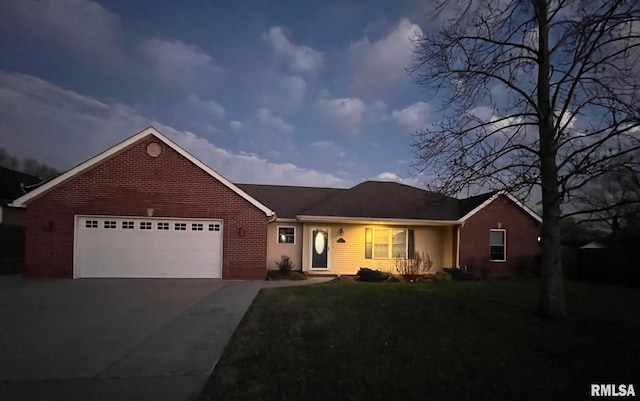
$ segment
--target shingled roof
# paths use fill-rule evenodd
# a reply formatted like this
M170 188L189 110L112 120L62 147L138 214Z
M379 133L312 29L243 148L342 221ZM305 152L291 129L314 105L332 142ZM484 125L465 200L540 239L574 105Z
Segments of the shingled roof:
M279 218L291 218L295 219L304 210L346 189L328 188L273 185L245 184L236 184L236 186L274 211Z
M302 211L302 215L319 216L332 216L374 218L418 219L425 220L457 220L457 200L452 198L413 187L393 182L387 182L367 181L334 195L322 202L316 204Z
M495 192L484 194L461 200L436 193L394 182L366 181L348 189L304 187L273 185L235 184L241 189L274 211L279 218L295 218L300 215L311 216L340 217L406 219L431 220L457 220L493 196Z
M460 217L464 216L483 203L488 200L499 191L493 191L487 193L459 200L459 213Z
M43 180L35 176L0 166L0 204L6 204L9 202L14 200L23 195L34 185L43 181Z

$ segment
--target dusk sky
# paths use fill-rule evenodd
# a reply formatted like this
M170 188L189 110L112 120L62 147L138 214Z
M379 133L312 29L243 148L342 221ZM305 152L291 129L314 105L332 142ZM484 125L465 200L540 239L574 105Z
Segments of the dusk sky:
M412 63L411 37L430 23L429 12L422 1L173 1L3 0L0 9L0 146L17 158L32 158L64 171L151 125L233 182L348 187L365 180L391 180L422 187L426 177L412 175L411 133L437 117L438 104L421 88L412 83L405 69Z

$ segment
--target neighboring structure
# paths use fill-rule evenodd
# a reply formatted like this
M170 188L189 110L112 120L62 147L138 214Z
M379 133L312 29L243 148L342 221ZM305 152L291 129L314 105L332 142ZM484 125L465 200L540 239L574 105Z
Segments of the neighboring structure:
M285 254L303 271L318 274L355 274L360 266L391 270L397 258L409 258L417 251L429 253L435 271L447 266L464 266L496 276L516 274L523 264L531 263L538 252L539 217L510 194L495 193L459 200L397 183L368 181L348 189L295 187L267 185L233 184L152 128L148 128L16 200L13 205L27 209L26 274L33 276L68 277L203 277L230 279L264 279L268 268L274 268Z
M25 209L13 207L8 206L12 201L24 195L30 190L43 181L40 178L32 175L0 166L0 224L24 226L25 222Z

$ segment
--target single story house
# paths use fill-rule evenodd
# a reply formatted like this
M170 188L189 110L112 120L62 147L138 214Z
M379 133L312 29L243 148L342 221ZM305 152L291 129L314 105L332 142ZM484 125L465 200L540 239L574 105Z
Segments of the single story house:
M150 127L81 164L14 201L13 206L27 208L25 275L32 276L75 278L94 277L163 277L245 279L264 279L268 268L276 268L283 255L287 255L300 270L315 274L355 274L360 267L392 269L398 259L409 258L416 252L428 254L433 263L433 272L446 267L488 268L492 276L510 276L531 263L539 251L538 241L541 218L509 193L495 192L460 200L397 183L367 181L348 189L242 184L232 183L154 129Z

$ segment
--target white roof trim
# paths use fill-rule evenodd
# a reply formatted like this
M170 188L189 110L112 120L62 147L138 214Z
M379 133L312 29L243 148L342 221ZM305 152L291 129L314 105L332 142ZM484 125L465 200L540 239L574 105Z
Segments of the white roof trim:
M262 211L268 216L272 216L276 214L267 207L252 197L182 148L169 139L152 127L148 127L140 132L71 169L61 175L42 185L12 202L10 206L19 207L26 207L26 203L75 176L87 170L133 144L148 135L152 135L174 150L197 166L257 208Z
M460 219L464 222L489 204L502 195L506 196L515 203L533 218L540 223L542 223L542 218L536 213L526 205L508 192L506 191L499 191L481 204L469 212Z
M321 216L299 215L297 217L299 222L307 222L312 223L316 222L321 223L363 224L395 225L414 226L441 226L460 225L464 222L460 220L433 220L411 219L383 218L350 217L338 216Z
M277 217L274 221L281 223L297 223L298 221L298 219L294 218L283 218Z

